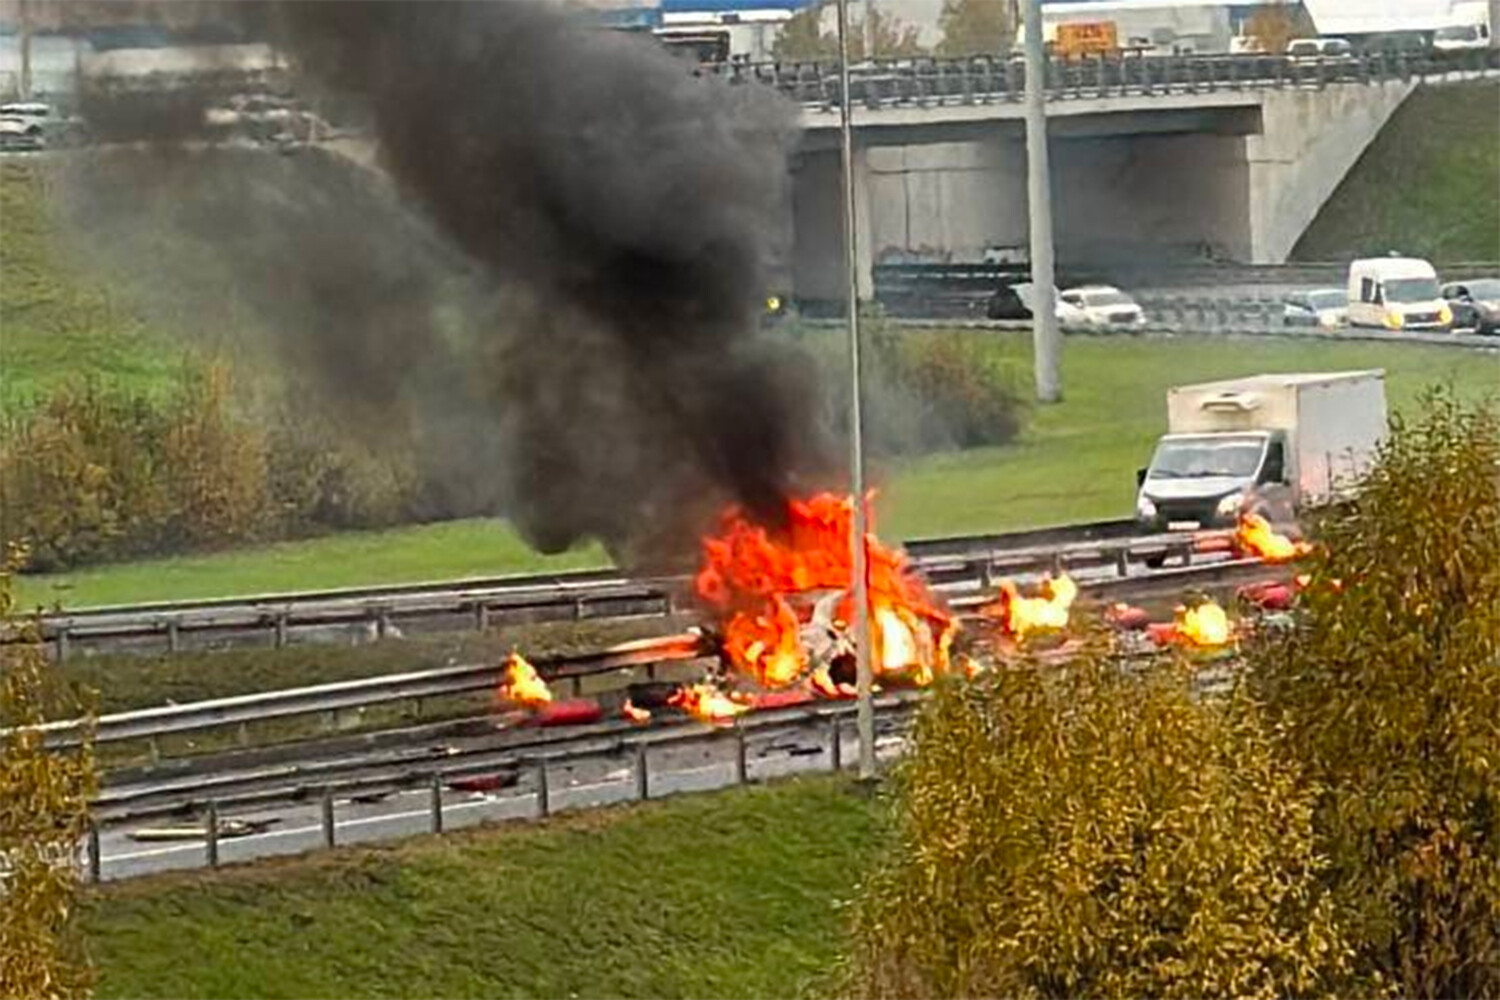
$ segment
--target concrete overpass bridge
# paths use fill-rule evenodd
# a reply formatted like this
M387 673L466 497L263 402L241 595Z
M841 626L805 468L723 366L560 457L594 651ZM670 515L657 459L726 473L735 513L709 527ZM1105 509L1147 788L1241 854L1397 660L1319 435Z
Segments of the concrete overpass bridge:
M1281 263L1343 177L1418 82L1443 83L1497 74L1494 54L1476 53L1471 64L1376 55L1301 63L1278 57L1170 57L1051 67L1048 106L1057 247L1061 258L1108 267L1109 260L1180 257L1185 247L1209 248L1232 259L1252 263ZM1025 246L1028 236L1021 66L968 60L888 70L868 66L851 83L856 133L855 172L861 294L872 295L871 265L893 255L977 260L988 246ZM802 101L803 138L793 164L791 273L795 293L809 300L840 297L842 252L837 80L828 67L759 79Z

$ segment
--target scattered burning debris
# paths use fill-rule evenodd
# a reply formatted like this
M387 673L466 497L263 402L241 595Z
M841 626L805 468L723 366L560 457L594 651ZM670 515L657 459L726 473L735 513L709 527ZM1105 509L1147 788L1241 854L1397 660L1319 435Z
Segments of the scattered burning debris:
M1311 546L1305 542L1295 541L1277 532L1265 518L1255 513L1245 513L1240 517L1234 541L1241 550L1257 556L1267 562L1279 563L1294 560L1311 552Z
M621 707L621 716L632 723L641 724L649 723L653 716L650 710L636 707L628 697Z
M530 663L517 652L512 652L506 659L501 683L497 693L498 699L504 703L536 709L549 705L553 700L552 692Z
M668 699L668 704L681 710L701 721L719 723L727 722L749 710L749 706L734 701L712 684L705 682L697 684L683 686Z
M1179 644L1202 648L1217 648L1227 645L1233 637L1234 631L1227 614L1221 606L1209 599L1192 606L1178 607L1173 623L1154 624L1147 629L1152 639L1160 645Z
M1050 577L1043 580L1037 596L1028 597L1021 595L1016 585L1010 580L1000 581L998 599L980 610L980 614L997 623L1009 635L1021 641L1032 633L1058 631L1067 628L1071 607L1078 593L1077 584L1065 574L1054 579Z

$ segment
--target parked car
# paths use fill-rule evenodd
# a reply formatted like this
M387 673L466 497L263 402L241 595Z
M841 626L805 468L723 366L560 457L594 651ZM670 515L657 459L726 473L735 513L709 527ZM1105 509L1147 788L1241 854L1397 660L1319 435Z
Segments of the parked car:
M1350 264L1348 283L1348 321L1354 327L1381 327L1393 331L1413 330L1446 331L1452 326L1453 312L1440 294L1436 273L1430 262L1421 259L1393 256L1358 260Z
M1452 324L1454 329L1473 329L1476 333L1489 334L1500 333L1500 278L1479 278L1449 283L1442 286L1441 294L1452 312Z
M1140 327L1146 323L1144 311L1132 298L1117 288L1106 285L1088 285L1065 290L1059 296L1061 303L1077 310L1079 325L1096 328L1121 327Z
M1288 57L1298 60L1349 58L1353 57L1353 47L1347 39L1332 37L1297 38L1289 42L1286 49Z
M1343 327L1347 322L1348 310L1348 297L1345 289L1325 288L1295 293L1285 298L1283 312L1283 325L1294 327L1318 327L1328 329Z

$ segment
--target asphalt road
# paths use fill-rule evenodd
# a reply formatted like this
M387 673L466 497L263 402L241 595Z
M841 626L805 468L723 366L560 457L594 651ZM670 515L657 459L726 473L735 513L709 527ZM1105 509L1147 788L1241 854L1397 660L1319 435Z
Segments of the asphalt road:
M272 823L265 831L241 837L221 837L217 846L221 865L321 849L325 841L319 802L284 807L220 812L220 821L241 820ZM201 868L207 864L207 841L201 837L165 843L138 841L131 836L139 830L192 824L201 820L157 821L108 827L100 835L101 879L113 880L166 871ZM375 801L335 800L336 840L341 845L379 842L433 832L432 791L424 789L394 793ZM649 752L650 798L725 788L736 783L735 742L727 738L688 744L664 745ZM636 796L632 758L616 754L548 767L550 812L593 808L632 801ZM752 781L831 769L829 730L826 726L786 727L753 732L747 739L746 774ZM442 796L443 829L450 831L487 823L536 818L539 802L537 777L534 772L523 774L515 786L494 792L463 792L444 789ZM885 762L897 757L904 747L904 716L890 715L877 719L877 756ZM859 747L851 721L842 725L841 754L845 766L853 766Z

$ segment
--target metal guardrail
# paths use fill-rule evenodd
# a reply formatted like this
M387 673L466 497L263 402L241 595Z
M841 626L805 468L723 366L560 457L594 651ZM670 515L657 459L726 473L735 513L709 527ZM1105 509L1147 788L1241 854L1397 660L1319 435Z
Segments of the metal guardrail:
M1338 84L1378 84L1388 82L1456 82L1500 72L1500 55L1494 49L1452 53L1370 52L1343 57L1294 58L1282 55L1101 55L1076 59L1050 58L1045 72L1049 100L1203 93L1252 89L1323 88ZM917 58L876 60L851 68L850 97L870 111L898 107L934 107L1022 101L1025 88L1025 65L1020 58L980 56L960 59ZM840 104L840 87L834 63L824 61L733 63L702 67L700 75L724 78L731 83L770 86L810 109L831 111Z
M686 597L687 575L632 581L615 569L529 576L509 576L181 602L109 606L42 616L41 631L56 661L65 660L80 647L119 648L140 652L180 652L195 636L228 645L249 644L285 646L303 631L338 629L347 634L377 639L397 634L404 623L432 630L485 629L500 623L583 620L672 614ZM1082 540L1122 537L1134 530L1132 521L1114 521L960 538L918 539L905 546L919 567L957 552L979 553Z
M96 744L155 739L171 735L298 716L315 715L402 701L460 695L492 689L499 683L499 665L492 663L441 668L118 713L100 717L92 726ZM1126 594L1170 592L1188 583L1204 584L1236 582L1277 572L1258 560L1233 559L1193 565L1198 546L1189 538L1151 541L1142 546L1090 552L1083 546L1050 554L1048 561L1054 569L1112 560L1122 574L1114 579L1080 581L1081 590L1105 600ZM592 653L537 658L533 664L549 683L621 669L689 661L714 655L697 634L685 634L622 644ZM966 592L951 596L949 604L962 613L993 599L987 575L996 569L996 563L975 556L954 570L969 576L979 567L980 578ZM39 727L58 747L76 744L88 727L81 719L48 723ZM1180 566L1133 576L1123 575L1131 559L1177 558ZM1008 553L995 553L997 561L1003 562Z
M556 798L550 775L557 768L596 759L628 759L631 799L644 802L661 794L653 787L653 751L708 743L732 745L731 783L737 785L754 782L748 750L749 739L761 733L819 728L826 734L825 758L832 773L843 771L845 735L856 735L844 720L856 710L850 702L821 704L769 710L739 717L733 724L713 726L684 719L643 731L620 722L597 726L591 732L559 740L481 749L454 757L399 761L388 767L376 765L356 775L329 775L317 783L290 776L281 780L281 792L253 784L153 802L147 795L109 797L106 791L95 805L109 815L94 818L82 846L85 875L92 883L103 880L105 862L100 841L101 827L189 811L201 815L202 846L201 866L216 867L220 864L220 841L252 826L220 819L223 810L292 798L319 802L320 835L316 848L337 847L340 827L334 806L335 795L366 798L403 790L428 789L429 833L445 832L443 789L451 782L506 773L516 776L517 797L533 799L532 819L545 819L554 812ZM878 696L874 706L882 730L903 724L920 699L918 692L905 692ZM523 771L529 776L529 788L519 788Z

